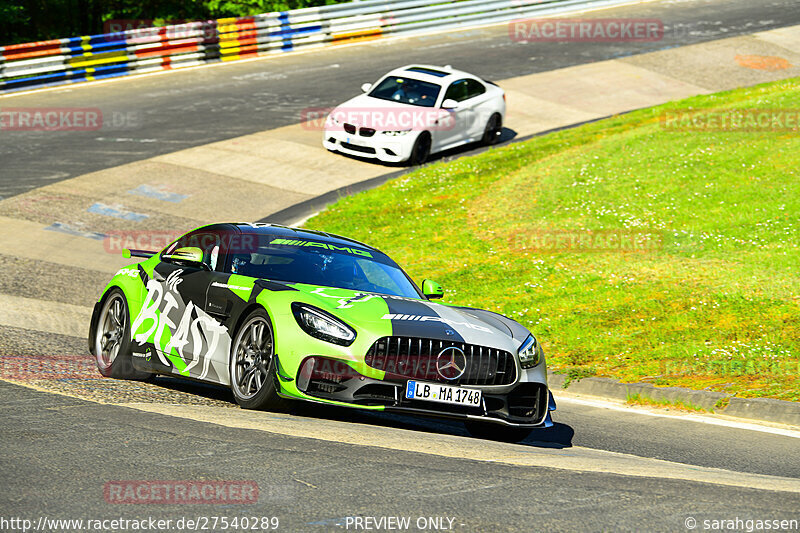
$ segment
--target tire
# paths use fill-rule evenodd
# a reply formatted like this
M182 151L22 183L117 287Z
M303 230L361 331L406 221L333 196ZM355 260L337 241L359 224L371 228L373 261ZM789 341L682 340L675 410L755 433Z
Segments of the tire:
M411 166L418 166L424 164L430 155L431 145L431 136L427 131L423 131L419 135L416 140L409 158L406 162Z
M495 144L499 141L502 128L502 119L499 114L495 113L488 120L480 143L485 146L489 146Z
M272 327L267 313L261 308L250 313L238 329L231 346L229 370L232 391L237 403L244 409L257 409L273 411L286 411L291 406L291 401L281 398L278 394L279 386L276 373L276 359L274 355L274 339Z
M464 423L466 428L472 437L488 440L516 443L525 440L531 433L533 429L525 428L511 427L483 422L469 421Z
M105 377L135 380L146 380L151 378L153 374L136 370L133 366L130 348L131 341L130 322L130 313L124 293L119 288L113 288L107 294L103 302L94 330L93 352L99 372Z

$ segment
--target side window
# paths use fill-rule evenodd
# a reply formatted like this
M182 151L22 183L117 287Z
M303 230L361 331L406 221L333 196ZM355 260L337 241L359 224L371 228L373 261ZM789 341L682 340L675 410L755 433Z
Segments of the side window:
M487 88L480 82L476 80L472 79L466 80L467 92L467 99L475 97L485 93Z
M445 93L444 99L452 99L458 102L464 101L468 98L467 91L467 82L466 78L461 80L458 80L452 83Z

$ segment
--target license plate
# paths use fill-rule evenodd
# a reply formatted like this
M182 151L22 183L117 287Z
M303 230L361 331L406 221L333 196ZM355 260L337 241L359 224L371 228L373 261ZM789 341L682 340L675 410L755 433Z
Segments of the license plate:
M354 137L347 137L346 140L347 143L352 144L358 146L366 146L367 144L366 142Z
M414 381L408 381L405 396L408 399L436 402L454 405L473 406L480 406L482 395L480 390L471 389L439 384Z

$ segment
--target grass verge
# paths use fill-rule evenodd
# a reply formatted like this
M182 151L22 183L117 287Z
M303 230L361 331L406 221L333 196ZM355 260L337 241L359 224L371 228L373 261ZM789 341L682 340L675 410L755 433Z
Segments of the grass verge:
M308 222L307 227L343 234L371 244L392 255L415 279L432 278L446 286L448 302L490 309L512 317L530 328L544 344L550 369L582 377L590 375L734 393L740 396L800 400L800 138L795 131L678 131L664 127L660 119L666 113L689 109L800 109L800 78L693 98L619 116L452 161L432 164L370 191L342 199Z
M626 403L629 405L634 405L669 408L684 411L698 413L705 413L710 412L706 409L688 402L685 402L681 400L657 400L638 394L628 395ZM715 411L711 410L711 414Z

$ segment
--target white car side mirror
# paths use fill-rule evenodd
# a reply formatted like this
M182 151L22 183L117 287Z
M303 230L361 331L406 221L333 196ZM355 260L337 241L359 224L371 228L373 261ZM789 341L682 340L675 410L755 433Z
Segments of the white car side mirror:
M455 109L458 107L458 103L456 100L452 99L445 99L443 102L441 107L444 109Z
M363 85L362 83L361 90L365 93L366 93L370 91L372 87L372 84L368 83L364 83Z

